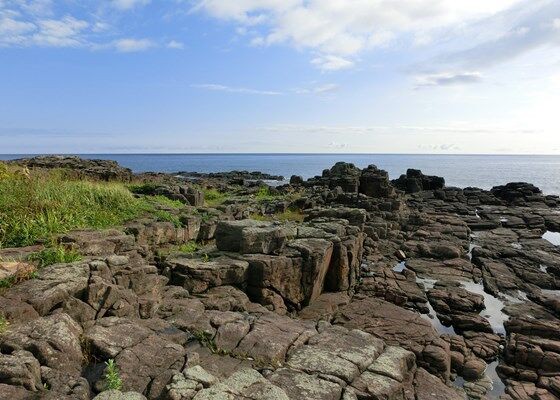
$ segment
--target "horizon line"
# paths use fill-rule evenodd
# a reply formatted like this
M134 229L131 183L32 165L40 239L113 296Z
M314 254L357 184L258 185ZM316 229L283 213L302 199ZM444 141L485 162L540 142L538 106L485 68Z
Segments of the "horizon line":
M341 156L350 155L384 155L407 156L560 156L560 153L550 154L552 153L331 153L309 152L294 152L294 153L280 152L213 152L176 153L170 152L160 152L150 153L146 152L130 153L111 153L101 152L81 153L77 152L55 153L46 152L44 153L0 153L0 157L7 156L93 156L97 155L102 156L127 156L125 155L138 156L143 155L147 156L168 155L172 156L183 155L195 155L199 156L210 155L274 155L282 156L297 155L337 155Z

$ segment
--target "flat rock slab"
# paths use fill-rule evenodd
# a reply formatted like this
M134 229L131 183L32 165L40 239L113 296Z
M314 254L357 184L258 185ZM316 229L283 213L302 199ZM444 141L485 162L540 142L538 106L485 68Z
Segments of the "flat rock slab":
M308 338L316 334L315 324L308 321L301 321L282 316L272 313L266 313L256 320L253 324L251 330L240 342L233 354L245 357L249 357L262 364L267 364L275 366L283 364L289 349L300 342L304 343Z
M290 400L299 400L303 399L310 400L339 400L342 393L342 388L339 384L326 380L314 375L295 370L282 368L277 370L268 378L270 382L284 390Z

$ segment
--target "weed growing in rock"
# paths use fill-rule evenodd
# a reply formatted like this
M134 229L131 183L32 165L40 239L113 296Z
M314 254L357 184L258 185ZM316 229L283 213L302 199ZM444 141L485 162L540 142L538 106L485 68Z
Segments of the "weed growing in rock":
M5 317L1 314L0 315L0 334L1 334L7 331L9 324Z
M196 252L199 248L198 244L196 242L192 241L189 242L179 246L178 249L179 252L184 253L191 254Z
M113 359L111 359L106 362L105 374L106 386L107 390L121 390L123 385L122 380L120 377L118 368Z
M38 268L42 268L51 265L59 263L70 263L82 260L82 257L78 252L72 249L67 249L62 246L56 246L52 247L46 248L39 252L31 254L28 259L31 261L37 262Z
M216 189L202 189L203 192L206 205L211 206L216 206L221 204L230 196L226 193L222 193Z
M275 193L267 186L262 186L262 188L261 186L256 194L255 192L255 198L259 201L263 201L272 200L277 198L281 196Z
M209 349L212 353L222 355L226 355L229 353L225 350L219 349L214 340L214 339L210 333L202 331L199 331L194 333L195 338L198 340L201 345Z

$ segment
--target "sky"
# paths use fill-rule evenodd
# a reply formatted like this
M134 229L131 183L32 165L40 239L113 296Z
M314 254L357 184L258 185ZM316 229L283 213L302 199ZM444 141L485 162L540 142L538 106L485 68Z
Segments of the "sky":
M560 0L96 0L0 0L0 153L218 153L223 152L306 153L560 154Z

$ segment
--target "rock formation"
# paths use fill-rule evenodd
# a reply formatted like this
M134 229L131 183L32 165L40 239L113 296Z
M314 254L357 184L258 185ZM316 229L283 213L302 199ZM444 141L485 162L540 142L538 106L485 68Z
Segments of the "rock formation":
M442 178L426 176L412 169L391 184L387 173L372 166L361 170L350 164L339 163L319 176L305 181L292 176L291 183L277 188L278 197L255 199L253 188L241 182L232 183L229 175L200 177L233 189L238 197L211 208L178 177L159 178L145 195L158 194L183 202L185 207L175 211L180 224L141 218L110 230L70 232L58 238L60 245L79 251L84 260L41 268L30 279L0 291L0 314L9 324L0 335L0 399L246 399L418 400L439 399L554 399L560 396L560 248L541 238L545 232L560 230L559 198L545 195L530 184L510 184L490 190L447 188ZM6 276L31 265L24 260L33 249L1 249L0 270ZM68 164L100 179L129 178L111 163L112 172L98 172L89 161L74 161ZM116 364L123 386L121 391L107 390L106 363L111 359ZM304 221L283 221L277 216L295 208L304 214ZM18 162L49 169L48 159ZM181 245L197 240L199 249L181 252Z

